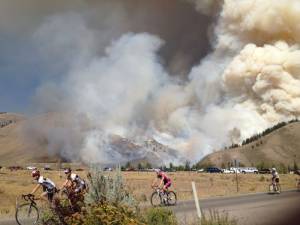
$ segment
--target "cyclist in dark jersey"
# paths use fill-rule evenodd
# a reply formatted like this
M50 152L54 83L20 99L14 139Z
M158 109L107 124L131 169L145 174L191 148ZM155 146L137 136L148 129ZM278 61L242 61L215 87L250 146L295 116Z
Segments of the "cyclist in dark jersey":
M32 195L41 187L43 188L43 192L40 197L45 200L48 200L50 203L53 199L53 197L56 190L56 187L53 181L40 175L40 171L36 170L33 170L32 172L32 176L38 183L36 187L35 187L31 193Z
M171 185L172 183L171 184L171 179L163 172L159 169L155 169L156 174L157 176L157 180L153 182L152 187L154 187L157 182L157 181L161 181L160 182L158 186L160 188L162 185L162 189L165 193Z

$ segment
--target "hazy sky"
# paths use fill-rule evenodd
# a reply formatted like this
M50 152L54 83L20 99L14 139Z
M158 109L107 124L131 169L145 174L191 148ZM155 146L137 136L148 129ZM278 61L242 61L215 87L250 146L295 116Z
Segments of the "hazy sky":
M58 17L63 21L78 17L92 31L98 45L95 51L100 56L111 41L128 32L147 32L157 35L164 40L165 44L160 53L165 66L174 74L182 78L186 74L193 64L197 64L207 52L209 48L207 31L210 19L196 12L192 5L180 0L155 0L151 1L145 0L113 0L109 1L101 0L96 1L92 0L83 1L79 0L53 0L48 2L37 0L1 0L0 5L0 111L19 112L35 111L32 101L38 87L45 82L59 83L68 69L68 61L70 56L62 51L54 51L48 46L48 42L52 42L52 38L59 41L51 43L53 48L60 48L60 39L70 40L70 43L78 36L83 36L85 32L76 28L64 36L64 29L60 30L60 37L45 37L45 31L41 36L41 31L47 29L47 21L51 18ZM77 44L70 44L75 49ZM70 17L71 13L76 16Z

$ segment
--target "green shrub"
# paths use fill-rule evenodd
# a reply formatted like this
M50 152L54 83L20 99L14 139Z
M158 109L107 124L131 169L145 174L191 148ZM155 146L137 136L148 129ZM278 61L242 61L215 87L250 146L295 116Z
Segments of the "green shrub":
M104 202L90 206L88 211L83 213L76 213L66 219L67 224L78 225L146 225L139 218L138 220L138 215L134 211L129 208L125 206L118 205L118 206L114 205Z
M149 225L177 225L178 223L176 218L172 211L168 209L162 208L150 208L146 213L146 224Z
M89 187L89 191L86 195L86 202L91 204L96 203L107 202L116 205L125 205L131 207L137 208L137 202L131 194L127 190L124 183L120 168L117 168L115 173L113 173L109 176L99 169L93 169L91 173L88 175Z

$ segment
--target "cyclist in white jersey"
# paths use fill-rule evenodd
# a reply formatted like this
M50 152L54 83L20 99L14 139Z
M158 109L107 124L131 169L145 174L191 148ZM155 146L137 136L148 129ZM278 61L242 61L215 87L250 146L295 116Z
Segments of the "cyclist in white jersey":
M66 176L66 181L64 182L63 187L73 187L75 193L79 193L85 190L86 188L86 184L84 180L80 178L77 174L71 172L73 171L69 168L66 168L64 171L67 177Z
M31 193L32 195L41 187L43 188L43 192L40 197L43 199L47 200L51 202L53 199L54 194L56 190L56 188L55 183L48 178L46 178L40 175L40 171L36 170L33 170L32 172L32 176L38 183L36 187L35 187Z

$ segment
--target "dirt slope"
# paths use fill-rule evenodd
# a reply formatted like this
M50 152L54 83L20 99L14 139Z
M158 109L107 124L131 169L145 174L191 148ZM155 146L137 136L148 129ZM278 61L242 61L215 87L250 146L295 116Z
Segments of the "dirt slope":
M224 150L218 151L207 156L200 161L200 164L212 164L217 166L226 165L232 160L237 159L244 164L249 166L252 165L256 165L259 163L264 162L270 165L274 164L275 165L282 163L286 165L293 165L295 159L298 164L300 164L300 122L295 122L297 123L292 123L285 126L276 130L269 134L253 142L243 146L234 149Z
M53 156L49 156L47 150L47 146L42 144L38 144L30 142L26 139L26 135L30 135L23 129L28 119L22 115L9 113L0 113L0 124L3 124L0 127L0 165L5 166L22 165L28 162L52 162L57 160L57 157Z

